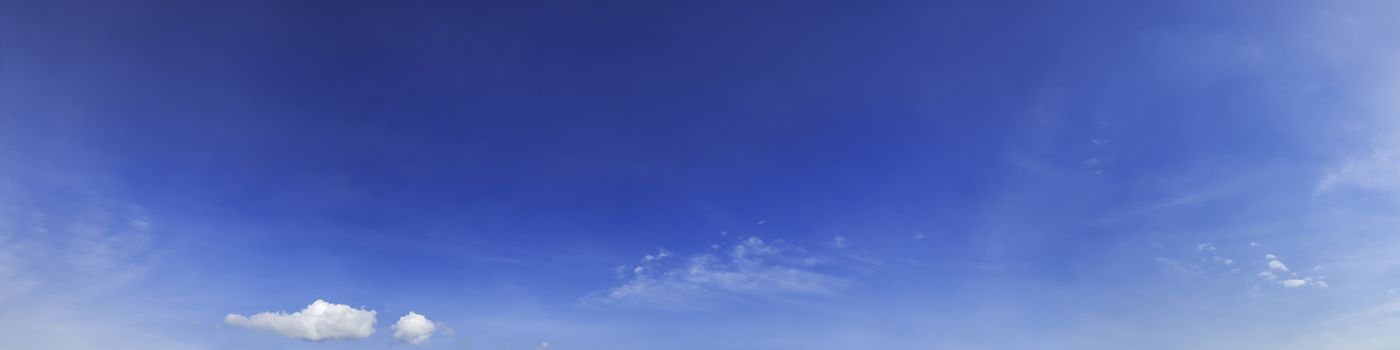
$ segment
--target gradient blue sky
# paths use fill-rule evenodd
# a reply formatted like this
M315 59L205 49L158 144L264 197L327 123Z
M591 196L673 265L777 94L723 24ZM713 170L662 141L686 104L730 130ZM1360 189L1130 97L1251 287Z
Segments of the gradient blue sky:
M0 349L408 349L389 326L411 310L439 323L426 349L1400 349L1400 78L1400 1L928 1L914 2L756 1L682 2L0 1ZM226 315L299 310L318 299L377 312L375 332L364 339L308 341L226 323Z

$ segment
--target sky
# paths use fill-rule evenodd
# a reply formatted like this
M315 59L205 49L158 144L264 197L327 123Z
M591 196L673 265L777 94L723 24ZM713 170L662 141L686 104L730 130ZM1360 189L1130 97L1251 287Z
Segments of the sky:
M1400 347L1400 34L1400 3L1389 1L720 1L52 1L0 0L0 349L465 349L480 350L667 349L1395 349Z

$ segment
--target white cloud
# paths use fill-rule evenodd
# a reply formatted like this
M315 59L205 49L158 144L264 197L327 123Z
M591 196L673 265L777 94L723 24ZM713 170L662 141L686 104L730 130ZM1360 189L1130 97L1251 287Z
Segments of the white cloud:
M402 342L414 345L420 345L428 341L432 334L437 331L437 324L420 314L410 311L407 315L400 317L398 321L391 327L394 331L394 337Z
M1289 271L1285 264L1279 260L1274 254L1268 254L1264 257L1268 260L1267 265L1269 269L1273 270L1277 270L1285 272Z
M1311 277L1303 278L1296 278L1280 281L1279 283L1285 287L1292 288L1307 286L1311 286L1319 288L1328 288L1329 286L1325 280L1325 276L1320 276L1315 279Z
M374 333L376 311L353 308L347 305L330 303L319 299L300 311L289 314L281 312L264 312L248 317L237 314L230 314L225 317L225 323L234 326L258 330L270 331L287 337L312 341L329 340L342 340L366 338Z
M693 308L698 301L722 298L754 296L817 295L830 294L842 288L846 283L842 279L814 271L809 268L823 261L808 254L802 249L764 241L758 238L748 238L732 246L726 254L701 254L669 264L660 264L656 261L644 261L645 266L639 266L634 277L625 283L602 293L585 298L584 302L631 304L638 304L663 308Z
M546 350L550 347L550 343L548 342L542 342L537 348L537 350Z

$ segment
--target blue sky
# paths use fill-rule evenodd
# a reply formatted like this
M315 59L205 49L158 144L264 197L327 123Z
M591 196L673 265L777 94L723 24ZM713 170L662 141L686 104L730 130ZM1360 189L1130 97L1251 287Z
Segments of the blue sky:
M340 2L0 1L0 348L33 349L1170 349L1393 349L1400 346L1400 103L1399 4L1385 1L581 2Z

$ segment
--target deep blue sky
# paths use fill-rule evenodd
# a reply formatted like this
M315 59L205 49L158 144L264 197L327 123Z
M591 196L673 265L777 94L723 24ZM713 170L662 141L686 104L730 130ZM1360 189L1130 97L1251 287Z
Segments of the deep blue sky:
M1400 91L1400 28L1386 16L1400 9L1383 1L1170 1L676 2L0 1L0 286L0 348L312 349L409 347L388 328L410 309L440 324L424 347L484 349L1091 349L1394 349L1396 297L1400 172L1396 93ZM375 334L350 340L303 341L225 321L225 315L299 310L317 299L378 312Z

